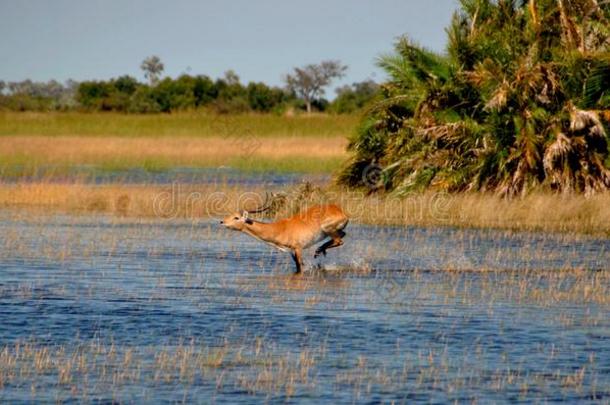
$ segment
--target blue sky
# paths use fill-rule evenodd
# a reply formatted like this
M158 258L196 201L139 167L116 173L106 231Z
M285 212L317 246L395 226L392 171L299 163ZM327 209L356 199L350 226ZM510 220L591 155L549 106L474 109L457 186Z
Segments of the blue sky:
M282 0L199 0L160 1L156 0L0 0L0 80L15 81L28 78L39 81L73 79L77 80L104 79L129 74L144 80L138 65L147 56L155 54L160 56L165 65L165 74L173 77L182 73L203 74L219 78L228 68L236 71L243 81L260 81L281 86L283 76L293 67L328 59L338 59L349 66L348 75L340 82L349 83L370 78L380 81L384 76L375 66L375 59L379 54L390 51L396 37L405 33L429 50L444 51L446 43L445 29L457 4L456 0L311 0L304 1Z

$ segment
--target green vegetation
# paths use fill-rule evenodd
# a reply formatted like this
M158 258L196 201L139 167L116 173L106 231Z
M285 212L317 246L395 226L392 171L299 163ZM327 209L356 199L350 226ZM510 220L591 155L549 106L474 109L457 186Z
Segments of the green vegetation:
M186 113L141 115L112 113L24 113L0 112L0 178L18 179L24 177L43 179L71 176L81 177L102 172L118 172L131 169L158 172L180 167L199 168L228 168L249 172L262 171L328 173L338 170L345 159L346 135L353 131L358 117L351 115L332 116L318 115L286 117L268 114L219 115L196 112Z
M188 110L203 110L220 114L253 112L264 113L279 113L296 110L306 110L310 114L312 110L351 113L365 105L376 93L376 87L369 82L355 83L349 94L355 101L346 104L346 88L338 89L339 103L331 102L323 98L324 88L329 86L334 78L340 77L347 68L336 61L328 61L295 69L295 74L285 76L287 88L282 88L259 82L241 83L238 75L232 70L225 72L224 77L215 80L205 75L193 75L184 74L176 78L161 78L164 67L159 58L154 56L144 59L141 67L150 83L140 83L133 77L126 75L104 81L86 81L79 83L68 81L65 85L53 80L46 83L39 83L29 80L7 83L0 81L0 110L23 111L110 111L126 113L145 113L174 112Z
M354 83L350 86L348 85L340 87L336 90L337 96L328 109L332 112L341 114L352 113L362 110L373 100L374 100L379 91L379 86L373 80L368 80L360 83Z
M63 84L55 80L51 80L47 82L34 82L28 79L20 82L5 82L0 79L0 111L4 110L17 111L60 111L77 108L75 96L78 86L77 82L70 80Z
M205 107L220 113L239 113L249 111L267 112L283 110L288 103L294 101L294 97L280 88L267 86L263 83L250 83L246 86L242 85L236 75L227 74L226 78L214 80L204 75L195 76L183 75L175 79L167 78L161 80L156 79L153 85L138 83L133 77L125 76L108 81L98 81L84 82L79 85L76 98L80 106L88 110L101 111L112 111L144 113L159 112L166 112Z
M282 109L293 97L279 88L268 86L262 83L251 83L246 86L241 85L237 76L233 74L227 74L225 78L214 81L206 75L195 76L183 75L175 79L167 78L161 80L157 79L149 85L136 82L134 78L127 76L108 81L100 81L84 82L79 85L76 100L84 109L97 111L112 111L146 113L157 112L166 112L205 107L221 113L238 113L248 111L270 112Z
M516 2L512 0L461 0L461 11L456 13L448 30L448 55L441 56L421 48L404 38L398 41L395 53L380 57L379 64L389 75L390 81L382 86L381 98L368 112L349 147L355 156L339 177L340 183L358 187L368 186L380 190L392 190L399 194L425 189L455 191L477 190L490 191L507 196L525 193L536 188L589 194L610 188L607 132L603 125L610 107L610 23L610 4L580 0L533 0ZM375 178L367 176L372 166L378 171Z
M293 73L286 75L285 80L288 88L293 94L297 94L305 103L307 112L312 113L312 105L315 101L319 100L324 93L324 88L328 86L336 78L342 77L347 69L347 66L342 65L339 61L324 61L319 64L310 64L300 68L295 68Z
M80 113L75 112L57 113L26 113L0 112L0 136L34 135L39 136L108 136L131 137L176 137L180 136L195 137L231 136L278 137L289 137L344 138L352 132L358 121L358 117L354 115L333 116L318 114L291 117L268 114L242 114L222 115L212 114L201 111L164 114Z

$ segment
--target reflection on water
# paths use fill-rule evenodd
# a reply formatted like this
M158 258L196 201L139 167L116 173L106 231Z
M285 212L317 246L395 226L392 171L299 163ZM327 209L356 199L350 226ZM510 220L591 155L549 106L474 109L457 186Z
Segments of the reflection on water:
M73 398L86 401L247 402L266 399L275 402L408 402L556 400L606 402L610 401L610 240L585 237L489 231L362 226L350 224L345 245L318 262L308 251L310 271L301 277L293 277L291 258L242 235L222 229L215 222L141 221L94 216L52 216L32 218L2 211L0 223L0 401L63 400Z

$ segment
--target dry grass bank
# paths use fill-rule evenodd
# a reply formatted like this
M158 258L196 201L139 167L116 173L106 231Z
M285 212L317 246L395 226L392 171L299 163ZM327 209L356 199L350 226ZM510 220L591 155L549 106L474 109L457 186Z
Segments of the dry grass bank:
M138 167L153 170L161 170L173 167L214 167L225 166L248 170L263 170L274 167L280 170L318 172L330 171L339 165L347 156L345 150L347 140L342 137L335 137L322 140L318 138L306 137L286 137L272 138L252 136L221 137L217 136L203 138L193 137L121 137L117 136L97 137L67 136L0 136L0 175L3 171L9 175L17 170L24 174L45 170L86 165L91 165L103 170L120 170Z
M602 194L587 198L580 196L561 196L546 194L531 195L520 199L506 200L490 195L419 194L400 199L388 197L366 196L362 193L332 188L320 188L307 185L280 191L285 194L282 204L277 204L276 217L286 216L314 203L333 202L342 205L354 222L387 225L449 226L610 235L610 194ZM0 207L13 208L43 209L47 212L99 212L133 217L190 218L194 219L215 217L260 204L267 189L245 189L241 186L215 185L95 185L80 183L66 184L34 183L0 184Z
M62 113L0 113L0 178L11 178L16 183L0 184L0 206L9 207L44 208L49 211L95 211L142 217L167 216L202 218L222 215L243 205L246 192L263 193L264 190L248 190L222 185L191 185L173 191L171 186L114 184L98 186L76 180L72 169L84 166L97 170L118 171L133 168L161 171L176 167L228 167L248 171L274 171L330 173L341 165L346 158L346 138L357 124L358 117L320 115L289 117L250 114L222 116L191 111L191 113L148 115ZM412 195L402 199L374 196L325 186L287 191L289 204L278 210L278 215L289 215L307 203L330 201L340 203L355 221L364 223L472 227L610 234L610 194L604 194L591 197L536 194L519 199L503 200L491 195L477 194L452 195L431 193ZM18 181L23 175L43 179L64 171L73 182L67 185L42 180L36 183Z

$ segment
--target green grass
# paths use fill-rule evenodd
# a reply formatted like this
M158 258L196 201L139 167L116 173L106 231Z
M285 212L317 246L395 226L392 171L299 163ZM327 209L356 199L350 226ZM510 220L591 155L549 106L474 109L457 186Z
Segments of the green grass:
M73 135L82 136L101 136L108 135L129 137L184 136L202 137L215 136L240 136L249 135L263 137L345 137L350 136L359 119L356 115L300 115L292 117L266 114L217 115L201 112L190 112L171 114L134 115L114 113L30 113L0 112L0 136L30 135L49 136Z
M201 112L187 112L175 114L132 115L113 113L32 113L0 112L0 179L27 177L79 176L83 174L141 169L151 172L161 172L180 167L203 168L228 167L249 172L266 172L330 173L337 170L346 159L345 145L358 120L356 115L300 115L291 117L267 114L217 115Z

